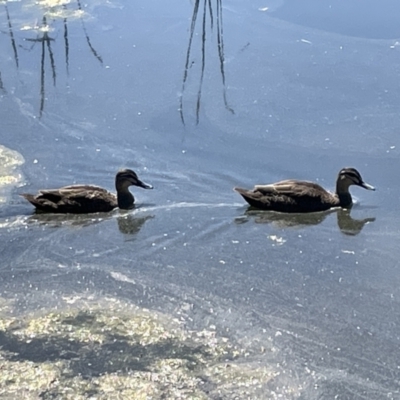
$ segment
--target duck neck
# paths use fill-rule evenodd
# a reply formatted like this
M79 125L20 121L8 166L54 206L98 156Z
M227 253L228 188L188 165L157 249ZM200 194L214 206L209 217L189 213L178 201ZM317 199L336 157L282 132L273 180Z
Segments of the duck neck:
M130 191L129 192L128 188L123 188L125 189L119 189L117 192L117 197L118 207L121 209L128 209L133 207L134 203L134 197Z
M339 181L337 184L336 189L336 195L338 196L340 205L342 207L349 207L353 204L351 195L349 191L349 186L344 184L343 183Z

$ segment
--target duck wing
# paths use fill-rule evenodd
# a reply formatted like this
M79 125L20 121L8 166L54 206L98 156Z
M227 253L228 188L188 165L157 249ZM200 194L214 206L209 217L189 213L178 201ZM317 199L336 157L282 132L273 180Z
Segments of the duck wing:
M322 187L315 183L307 181L289 180L285 180L276 183L264 185L257 185L251 190L247 190L239 188L234 188L251 206L262 209L279 211L284 212L309 212L326 210L337 205L339 205L335 195L327 191Z
M286 195L294 197L305 196L318 197L322 194L331 194L321 186L313 182L308 181L290 180L284 180L276 183L264 185L255 185L253 190L262 193L266 195L273 194L277 194Z
M34 205L38 210L46 212L65 213L86 213L110 211L117 206L117 199L115 195L100 187L91 185L73 185L55 189L40 190L37 195L25 194L21 195Z

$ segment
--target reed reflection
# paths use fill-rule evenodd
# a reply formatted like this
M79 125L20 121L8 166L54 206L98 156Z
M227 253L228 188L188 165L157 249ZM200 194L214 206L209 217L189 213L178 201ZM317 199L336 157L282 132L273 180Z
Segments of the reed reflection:
M8 28L8 34L10 38L11 44L11 46L13 50L14 58L16 64L17 70L19 67L19 60L16 42L15 39L13 27L10 16L8 5L8 1L7 0L3 2L5 10Z
M39 116L41 117L44 109L45 95L45 59L46 47L48 51L51 68L53 82L53 86L56 87L56 75L55 60L53 51L51 46L51 42L55 40L49 36L50 27L47 23L47 20L45 16L43 16L42 23L40 30L42 32L42 36L40 36L35 39L28 38L24 40L29 41L33 43L29 51L33 49L34 46L37 42L41 44L41 52L40 75L40 109Z
M184 110L184 97L188 76L195 64L191 57L193 44L193 40L195 36L196 24L199 23L201 27L201 55L200 74L198 86L196 106L196 125L199 121L203 84L206 65L206 40L209 33L214 34L214 26L215 24L218 57L222 84L222 92L225 108L234 115L234 110L228 105L226 90L225 65L223 27L222 0L216 0L214 3L213 0L195 0L191 22L188 46L186 56L181 92L179 100L179 106L181 121L185 125ZM207 25L209 22L209 28Z
M25 22L16 31L12 18L12 14L9 9L8 5L8 1L2 1L5 11L4 15L6 20L7 32L6 32L10 39L13 56L17 69L20 67L20 56L18 52L19 47L29 53L39 44L40 46L40 94L39 117L41 117L44 111L46 95L46 65L50 65L50 72L53 85L55 88L57 81L57 67L56 62L57 48L55 44L57 41L57 31L62 30L65 65L67 76L69 76L70 68L70 53L71 43L69 35L69 23L80 20L82 32L91 54L97 59L102 66L103 59L93 45L87 30L84 18L85 14L80 0L71 1L71 0L42 0L34 3L30 2L12 3L21 5L14 12L18 19L25 18ZM18 38L17 31L34 33L37 37L22 37ZM41 13L40 22L29 23L29 20L38 20L36 15ZM0 75L0 89L4 89L4 85ZM27 48L24 43L32 43ZM28 11L30 16L24 17Z
M0 72L0 91L5 92L6 92L6 91L3 84L1 73L1 70Z
M340 230L343 234L353 236L358 235L362 230L366 224L376 221L374 217L370 217L361 219L356 219L351 217L351 210L347 209L334 209L323 212L307 213L297 214L258 210L249 207L245 213L245 218L237 218L235 222L240 223L246 222L253 218L255 223L269 223L273 224L279 228L298 228L317 225L323 222L327 216L335 212L337 216L337 223Z
M86 26L83 17L82 17L84 13L82 9L81 2L82 1L78 0L77 1L78 8L80 12L79 14L82 28L85 38L90 50L93 55L101 64L103 63L103 59L95 49L92 44L86 28Z

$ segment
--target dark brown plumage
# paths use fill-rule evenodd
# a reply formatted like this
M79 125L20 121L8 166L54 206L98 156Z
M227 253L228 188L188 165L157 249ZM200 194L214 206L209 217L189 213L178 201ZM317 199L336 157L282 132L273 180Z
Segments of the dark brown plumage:
M333 207L339 207L347 208L352 206L352 199L349 190L349 186L354 185L360 186L369 190L375 190L375 188L363 181L359 172L353 168L343 168L339 173L336 184L336 193L329 192L319 185L315 183L307 181L291 180L286 180L271 184L263 185L256 185L253 190L249 190L238 188L234 188L250 205L256 208L276 211L297 213L322 211L327 210Z
M133 207L135 199L129 190L129 186L138 186L147 189L152 189L152 186L141 181L135 172L129 169L125 169L118 172L115 179L115 184L117 195L111 193L105 189L97 186L89 185L76 185L66 186L58 189L40 190L38 194L20 194L27 200L36 207L36 209L43 212L60 213L84 213L107 212L117 207L121 209L128 209Z

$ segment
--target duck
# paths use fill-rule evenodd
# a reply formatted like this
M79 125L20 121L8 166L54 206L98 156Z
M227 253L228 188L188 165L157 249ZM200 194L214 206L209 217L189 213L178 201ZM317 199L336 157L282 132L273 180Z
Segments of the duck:
M129 190L129 186L137 186L146 189L153 189L153 186L140 180L135 172L130 169L124 169L117 172L115 179L115 186L117 194L112 193L102 187L91 185L74 185L66 186L56 189L47 189L41 190L36 194L31 194L25 193L19 194L32 204L38 212L57 213L66 213L81 214L103 212L107 212L112 210L117 207L121 209L130 209L134 207L135 200L133 195Z
M235 187L234 190L239 193L250 206L260 209L289 213L302 213L324 211L336 207L347 208L351 208L353 203L349 188L352 184L368 190L375 190L375 188L368 183L364 182L359 172L354 168L347 167L340 170L336 183L336 189L335 193L331 193L318 184L310 181L292 180L285 180L271 184L261 185L257 185L251 190Z

